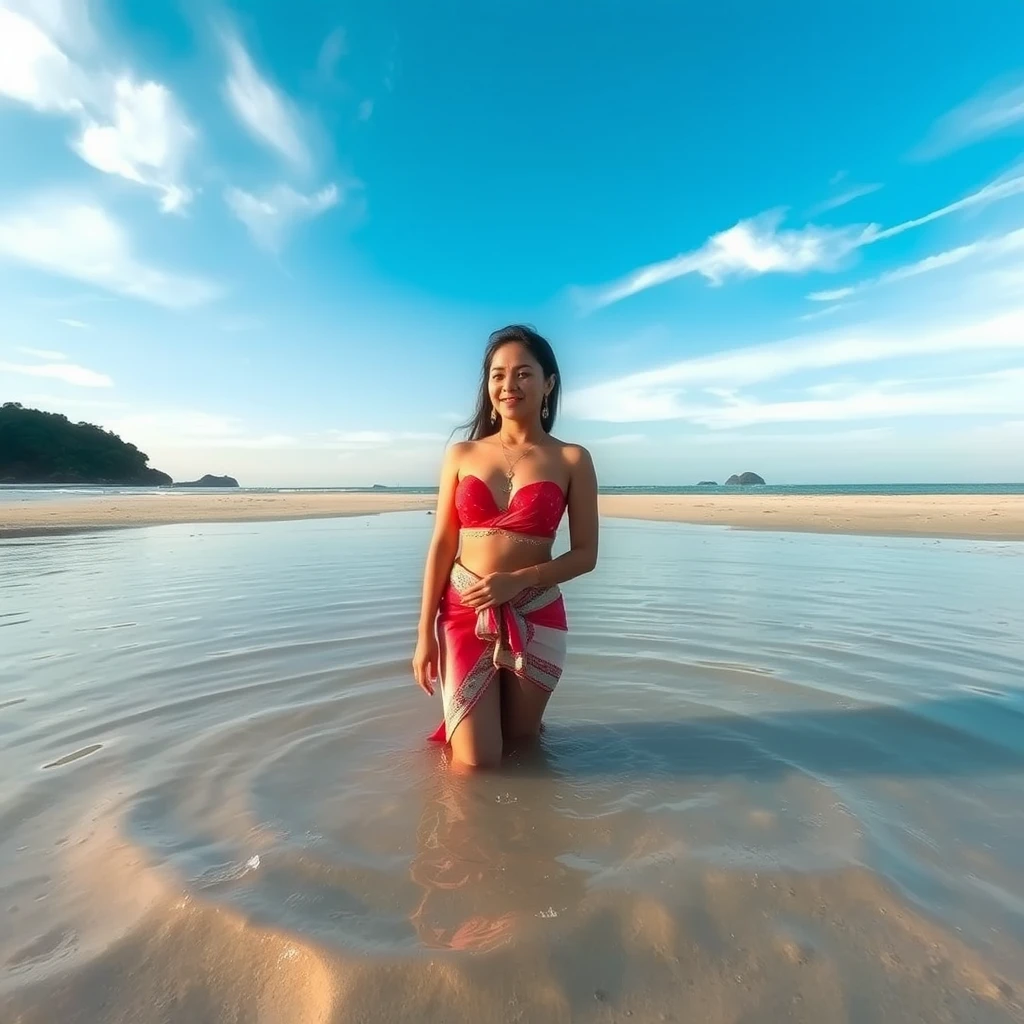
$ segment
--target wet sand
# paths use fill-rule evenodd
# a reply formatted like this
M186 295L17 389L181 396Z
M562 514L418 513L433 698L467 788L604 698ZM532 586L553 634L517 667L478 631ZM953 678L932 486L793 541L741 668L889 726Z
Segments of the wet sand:
M1024 540L1024 495L787 495L750 493L713 495L601 495L600 506L603 516L782 531ZM78 531L179 523L289 520L339 517L435 508L434 496L379 493L296 493L256 494L243 492L236 494L142 494L17 503L0 501L0 537L28 536Z
M598 572L566 586L571 648L540 748L480 777L454 776L427 737L440 712L409 676L423 551L433 520L419 512L289 523L222 523L0 540L0 1021L4 1024L325 1024L468 1021L478 1024L778 1024L1011 1023L1024 1020L1024 651L1019 624L1024 544L711 530L665 522L607 521Z

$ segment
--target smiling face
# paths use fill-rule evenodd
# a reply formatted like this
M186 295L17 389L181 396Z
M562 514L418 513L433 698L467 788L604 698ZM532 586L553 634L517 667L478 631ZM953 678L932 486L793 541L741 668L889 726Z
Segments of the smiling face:
M529 423L539 420L544 396L550 392L554 379L546 379L541 366L526 346L519 342L509 342L499 347L494 353L488 372L488 392L493 407L503 419L520 423Z

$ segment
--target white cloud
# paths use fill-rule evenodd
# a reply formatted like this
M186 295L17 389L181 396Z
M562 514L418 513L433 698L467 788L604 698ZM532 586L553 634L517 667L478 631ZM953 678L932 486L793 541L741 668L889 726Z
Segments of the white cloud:
M253 138L276 151L297 167L304 168L310 164L310 155L300 130L300 120L291 103L284 95L261 76L250 56L237 36L224 32L222 39L229 62L229 72L224 86L227 99L235 114Z
M768 273L803 273L816 269L835 269L849 253L864 243L866 236L874 228L862 226L832 228L809 225L801 230L778 229L782 219L781 211L771 211L741 222L711 237L700 249L637 270L617 282L582 296L584 303L597 307L613 303L647 289L689 274L699 274L715 285L732 276L750 276Z
M57 322L65 326L75 329L89 329L89 325L86 323L76 319L66 318L58 318Z
M145 447L159 450L168 446L170 438L175 449L216 449L223 452L238 451L288 451L350 453L371 453L399 446L404 453L418 446L437 448L446 440L445 435L435 433L383 430L328 430L297 435L277 431L255 432L239 417L185 408L167 408L154 411L121 411L104 424L121 436Z
M371 99L365 99L360 104L358 110L358 119L363 122L369 121L372 116L374 108L374 101Z
M26 14L0 6L0 93L41 113L60 113L77 119L80 131L71 146L82 159L99 170L157 190L161 196L161 208L167 212L183 209L192 193L181 181L183 163L194 133L167 87L152 81L137 82L127 73L115 78L100 69L89 70L69 57L47 32L69 39L84 17L74 12L84 8L48 0L19 4Z
M836 313L849 308L854 303L840 302L835 303L809 313L801 315L798 319L802 321L811 321L834 315Z
M317 62L317 74L323 80L329 82L334 79L337 66L341 59L349 53L347 36L344 28L339 26L329 33L321 46Z
M83 387L111 387L114 383L109 376L74 364L64 363L17 364L0 361L0 374L13 374L58 380L71 385Z
M150 81L139 84L127 77L120 77L114 84L108 124L87 118L74 148L83 160L100 170L157 189L161 194L160 207L165 212L179 212L192 198L192 191L180 183L183 160L195 133L181 113L171 92L163 85Z
M883 185L879 183L873 183L849 187L841 193L817 204L810 212L812 217L841 207L859 198L869 195L882 189Z
M921 217L907 221L876 233L869 241L874 242L889 238L962 210L985 205L1024 193L1024 174L1015 173L991 183L957 201Z
M141 262L134 254L127 233L101 207L60 196L45 196L0 213L0 256L23 263L41 270L88 283L111 292L140 299L171 308L183 308L211 301L219 292L218 286L202 279L168 272Z
M867 386L839 398L813 398L779 401L750 400L730 405L688 409L683 419L713 429L735 428L767 423L845 421L897 418L911 416L1011 415L1024 412L1024 368L1014 368L968 378L952 386L942 381L935 383L926 379L888 385L884 383Z
M84 89L81 72L66 56L60 48L31 20L7 8L0 8L0 94L27 105L40 112L73 112L83 108L80 96Z
M886 229L873 224L835 228L810 225L798 230L777 230L782 216L778 211L766 213L713 236L698 250L641 268L613 284L595 289L576 289L575 293L584 308L599 308L688 274L698 273L716 285L729 276L750 276L768 273L805 273L811 271L834 271L842 265L844 259L860 247L878 242L963 210L982 206L1024 193L1024 174L1013 173L937 210ZM819 294L834 298L840 296L844 289Z
M863 281L855 285L835 290L810 293L807 297L814 301L830 302L851 296L870 287L909 279L959 264L969 259L991 259L1013 254L1024 250L1024 229L1018 229L1001 235L985 238L941 252L887 272L875 278Z
M933 360L938 356L964 352L1024 350L1024 307L985 318L968 320L954 326L932 325L913 330L899 324L880 327L863 326L696 357L571 392L566 397L566 410L579 418L615 422L687 419L706 424L739 421L744 414L738 411L757 403L740 395L739 389L805 372L915 357ZM712 388L720 388L718 405L709 405L705 398L692 399L695 388L705 395ZM1024 390L1018 400L1024 402Z
M88 51L96 45L96 35L89 16L90 0L3 0L3 6L13 12L20 14L36 25L51 38L55 40L66 50Z
M339 190L333 183L313 195L305 195L284 184L277 184L261 195L257 195L232 187L225 190L225 200L234 214L247 228L258 245L270 251L277 251L283 244L290 229L298 222L315 218L339 202Z
M925 142L920 146L916 155L923 160L943 155L1018 125L1024 122L1024 81L1017 80L990 87L977 96L955 108L937 121Z
M63 353L51 350L45 350L27 347L19 347L17 351L22 354L49 361L66 362L69 357Z
M836 289L819 291L812 293L808 296L811 300L821 302L836 302L853 295L857 289L854 287L845 287Z

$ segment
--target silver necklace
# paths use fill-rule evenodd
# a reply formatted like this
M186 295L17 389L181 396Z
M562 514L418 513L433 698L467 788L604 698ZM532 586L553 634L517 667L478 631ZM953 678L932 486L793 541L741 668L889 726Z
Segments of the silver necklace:
M499 433L498 439L508 466L503 487L505 492L506 506L510 498L513 487L513 478L515 474L515 467L521 459L527 455L536 447L532 444L517 456L514 461L509 458L508 450Z

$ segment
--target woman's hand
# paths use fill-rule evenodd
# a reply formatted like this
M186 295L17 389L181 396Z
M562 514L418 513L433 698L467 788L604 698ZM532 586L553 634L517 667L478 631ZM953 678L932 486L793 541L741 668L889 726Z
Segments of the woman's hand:
M433 633L426 634L420 633L412 661L414 677L417 683L431 697L434 693L433 681L438 678L439 653L437 640Z
M497 572L483 577L459 595L462 603L479 611L488 608L507 603L524 589L524 585L518 577L511 573Z

